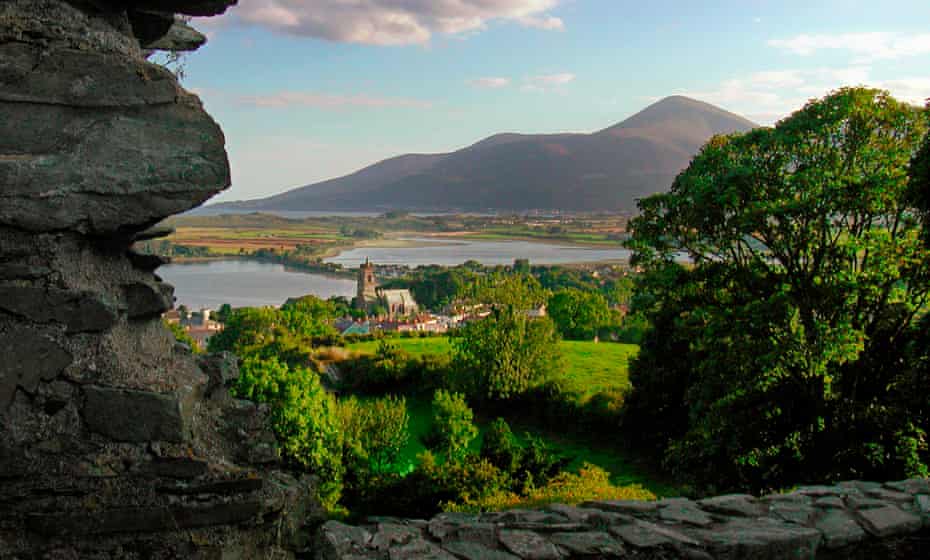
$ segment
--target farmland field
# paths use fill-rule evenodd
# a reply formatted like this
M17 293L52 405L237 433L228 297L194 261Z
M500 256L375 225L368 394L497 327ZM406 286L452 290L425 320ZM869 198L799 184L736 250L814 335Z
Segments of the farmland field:
M607 390L616 389L625 390L629 388L628 371L629 360L637 353L638 349L636 345L614 343L598 343L586 341L564 341L560 342L565 370L565 388L570 392L577 394L579 399L583 401L591 395ZM445 354L451 351L451 345L448 337L432 337L428 338L394 338L389 341L413 356L421 356L427 354ZM379 345L379 341L368 341L350 345L348 349L363 353L374 353Z

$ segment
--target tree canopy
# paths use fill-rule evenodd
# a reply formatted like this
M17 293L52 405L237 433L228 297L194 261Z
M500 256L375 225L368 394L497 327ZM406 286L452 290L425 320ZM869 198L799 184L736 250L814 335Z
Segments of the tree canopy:
M634 438L665 449L668 467L719 486L769 487L816 478L901 476L908 462L927 463L926 447L916 443L907 458L900 451L921 438L926 426L913 425L914 411L896 393L903 348L913 339L918 318L926 312L930 287L930 251L921 241L911 165L927 132L927 112L872 89L847 88L812 102L775 126L712 139L676 179L670 192L640 201L641 215L632 221L634 262L644 268L643 285L655 299L649 315L654 326L630 372L634 389L626 422ZM681 264L681 252L691 260Z

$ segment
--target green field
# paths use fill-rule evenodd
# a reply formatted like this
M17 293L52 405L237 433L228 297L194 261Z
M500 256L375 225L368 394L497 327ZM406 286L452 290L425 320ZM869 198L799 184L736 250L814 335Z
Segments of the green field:
M544 431L533 425L511 419L513 432L521 437L526 433L542 438L559 455L572 458L569 469L575 471L584 461L597 465L611 473L611 482L618 485L639 484L660 496L676 495L680 491L649 474L646 468L638 466L627 453L602 439L577 434L565 435ZM636 345L571 341L562 341L566 388L577 395L577 399L582 402L596 393L607 390L629 388L628 363L638 350ZM428 396L411 396L407 395L410 440L403 454L403 462L411 469L418 454L426 450L421 440L429 431L431 423L431 404ZM448 337L394 338L389 341L414 356L449 353L451 346ZM375 353L380 341L367 341L350 345L348 349L362 353ZM484 428L491 419L478 416L475 420L482 432L472 446L476 451L480 449Z
M624 452L603 441L598 441L594 438L584 438L574 434L570 437L543 431L532 425L511 421L511 428L521 443L525 441L526 434L541 438L557 455L571 459L567 469L574 472L585 462L594 464L611 473L610 479L613 484L621 486L636 484L640 485L661 497L678 495L680 490L657 479L648 473L646 467L638 465ZM401 456L400 472L409 472L415 466L417 455L427 450L422 441L430 431L432 414L430 399L426 396L405 396L409 418L408 430L410 438ZM484 432L491 419L476 417L476 424L479 429L479 435L471 444L471 449L476 452L480 451Z
M629 360L637 353L638 349L636 345L613 343L598 343L586 341L563 341L560 343L564 362L566 389L578 395L580 400L584 400L592 395L605 390L618 389L625 390L629 388L628 371ZM429 338L394 338L389 341L414 356L421 356L427 354L444 354L452 350L448 337L431 337ZM367 341L347 346L351 350L364 353L375 353L380 341Z

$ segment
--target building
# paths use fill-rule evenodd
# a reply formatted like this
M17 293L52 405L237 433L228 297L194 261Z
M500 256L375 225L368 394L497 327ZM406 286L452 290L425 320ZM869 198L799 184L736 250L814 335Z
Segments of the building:
M416 315L419 311L419 307L409 289L393 289L389 290L378 288L373 265L367 258L364 264L360 265L357 282L357 292L355 302L356 308L371 311L377 307L383 308L389 317L408 316Z

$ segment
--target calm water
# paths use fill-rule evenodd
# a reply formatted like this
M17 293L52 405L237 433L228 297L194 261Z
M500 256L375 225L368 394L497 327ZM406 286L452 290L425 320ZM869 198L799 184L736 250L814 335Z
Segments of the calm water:
M311 294L325 299L334 296L354 296L357 284L353 280L293 270L282 265L242 260L230 260L185 264L172 264L161 267L157 272L164 280L175 286L176 303L185 305L190 309L209 308L215 309L227 302L234 307L280 305L289 298Z
M358 248L346 251L335 257L327 259L327 262L339 263L346 267L356 267L368 258L376 264L390 264L416 266L432 264L450 266L461 264L469 260L474 260L486 265L512 264L516 258L528 258L531 264L560 264L627 260L631 252L622 248L591 248L522 241L486 241L442 240L434 238L411 238L406 241L427 242L428 246L396 248Z

